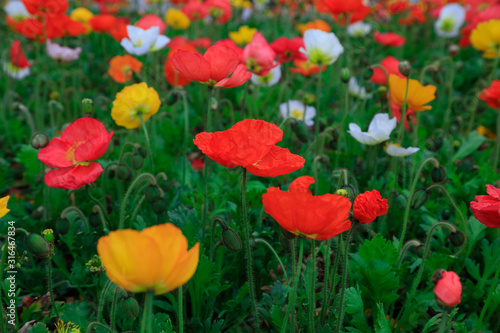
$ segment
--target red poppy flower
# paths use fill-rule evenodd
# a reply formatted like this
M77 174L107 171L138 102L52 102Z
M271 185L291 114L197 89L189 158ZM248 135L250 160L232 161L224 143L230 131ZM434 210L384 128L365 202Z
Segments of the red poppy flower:
M92 17L89 21L90 26L91 26L93 31L104 33L102 32L109 33L117 23L117 18L111 15L107 14L102 14L100 15L96 15Z
M197 48L201 48L206 49L211 46L212 42L211 42L210 38L206 37L199 37L201 38L196 38L192 41L192 45Z
M400 77L403 77L402 73L399 70L399 60L391 56L388 56L382 60L380 64L387 72L388 77L392 74L394 74ZM371 82L382 85L387 85L387 78L384 72L381 68L374 68L372 77L371 78Z
M237 45L233 40L229 39L224 39L216 42L215 45L222 45L230 48L234 50L238 55L238 56L240 63L243 63L243 49L237 46Z
M232 49L222 45L213 45L202 55L194 52L183 50L178 50L172 58L172 62L176 70L177 70L185 76L193 80L204 84L210 87L221 88L231 88L239 86L243 84L250 79L252 73L247 72L246 67L240 63L237 53ZM230 78L227 77L232 74Z
M310 75L319 73L319 66L316 64L311 63L309 60L303 60L297 59L293 61L294 66L296 66L295 68L291 68L288 70L292 73L296 73L300 74L304 76L312 76ZM322 65L322 71L326 70L326 65Z
M128 23L121 22L117 20L115 25L113 26L109 32L109 33L115 40L120 42L123 38L129 38L127 28Z
M308 238L320 240L327 240L351 228L351 223L348 219L351 207L351 203L348 198L334 194L329 194L313 196L308 187L315 182L314 177L304 176L296 179L289 186L288 192L280 190L278 187L272 187L267 189L267 193L263 194L262 199L266 214L270 215L286 230L296 235L302 235Z
M373 222L377 217L382 216L386 214L389 207L387 203L387 199L383 199L380 194L377 190L372 190L358 195L354 201L353 210L353 214L356 219L362 224L369 223Z
M224 131L211 133L205 132L197 134L194 141L195 145L207 156L221 165L229 168L240 166L246 168L248 172L261 177L274 177L290 173L303 167L305 160L301 156L293 154L287 149L276 146L275 144L282 140L283 131L277 126L262 120L246 119L237 123L229 129Z
M299 49L304 46L303 37L295 37L291 39L284 37L280 37L270 44L271 47L279 58L278 59L279 62L282 63L295 60L296 59L302 60L306 60L307 58L304 53L300 52Z
M387 46L395 47L399 47L403 46L406 40L406 38L395 33L381 33L377 31L374 34L374 38L376 42L382 45Z
M251 42L245 46L243 52L243 56L242 61L246 66L248 70L256 74L256 75L263 76L269 73L270 70L279 64L275 62L276 54L261 33L255 33Z
M68 36L73 37L78 36L84 34L86 30L85 26L81 23L77 21L71 19L68 15L64 14L46 14L47 30L48 38L51 39L57 37L63 37Z
M500 109L500 80L494 80L489 87L483 90L478 96L478 97L486 102L487 102L488 106L489 106L493 108Z
M67 0L22 0L24 5L30 14L35 15L40 15L44 13L65 13L68 9L69 5Z
M410 129L409 125L410 121L416 124L417 122L416 116L414 111L410 109L407 109L405 115L405 122L404 126L406 130ZM398 123L402 122L401 121L402 116L401 107L393 102L391 102L391 112L392 116L396 118Z
M11 46L10 51L11 63L16 67L21 69L28 68L31 66L26 57L23 50L22 50L20 41L16 39Z
M449 307L453 307L461 303L462 286L459 277L455 272L451 271L443 271L440 273L442 277L437 281L434 288L434 292L439 302Z
M462 37L459 43L460 47L466 47L471 45L470 38L471 33L476 27L479 23L491 20L492 19L500 19L500 5L494 5L485 9L481 8L481 11L475 15L471 16L474 12L470 9L466 12L466 20L471 22L461 30L461 34L462 32Z
M370 13L370 8L364 5L362 0L346 0L342 1L336 0L316 0L315 4L318 12L326 13L330 13L336 20L341 16L341 23L345 24L346 15L341 14L350 14L350 22L347 24L351 24L362 20Z
M187 15L191 22L192 21L198 21L204 19L209 13L209 8L206 4L206 3L198 1L199 0L191 0L182 8L181 9L183 13Z
M49 167L58 169L49 170L45 175L45 181L48 186L56 188L71 189L75 189L95 181L103 171L101 165L96 162L89 162L99 158L105 153L109 145L113 132L108 133L102 123L97 120L87 117L83 117L70 124L62 133L60 138L57 137L51 140L47 146L38 153L39 160Z
M171 49L168 55L164 68L164 74L166 79L171 85L176 86L183 87L193 81L175 69L173 64L172 59L175 53L179 50L184 50L194 52L197 50L190 44L183 44Z
M31 40L37 41L43 43L46 41L43 38L43 26L42 22L34 18L27 18L29 19L24 19L18 22L16 26L16 32L22 35Z
M152 27L157 26L159 29L159 34L163 34L167 27L165 23L161 18L156 15L152 14L147 14L142 17L136 22L135 26L144 29L142 30L146 30Z
M223 24L227 23L230 19L232 15L232 6L229 0L206 0L205 5L209 8L209 12L214 20L215 23Z
M486 185L488 195L481 195L475 196L475 201L470 203L470 207L476 219L486 226L492 228L500 228L500 189L497 188L491 185Z

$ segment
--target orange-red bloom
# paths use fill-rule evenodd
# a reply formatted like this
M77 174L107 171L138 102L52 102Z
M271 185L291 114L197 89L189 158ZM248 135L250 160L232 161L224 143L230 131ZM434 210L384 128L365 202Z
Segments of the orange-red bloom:
M459 277L455 272L451 271L444 271L440 272L441 277L436 283L434 288L434 292L438 301L447 306L452 307L458 305L461 301L462 289L462 285L460 281Z
M500 190L492 185L486 185L488 195L481 195L475 196L474 201L470 202L470 207L476 219L486 226L492 228L500 228Z
M300 47L305 48L303 38L301 37L296 37L289 39L285 37L280 37L270 44L271 47L279 58L278 59L279 62L282 63L295 60L295 59L306 60L307 58L304 53L299 51Z
M356 219L362 224L369 223L373 222L377 217L382 216L386 214L389 207L387 203L387 199L383 199L380 194L376 189L372 191L368 191L357 196L354 202L353 209L353 214Z
M182 44L171 49L166 60L164 68L164 74L166 79L171 85L176 86L182 87L188 84L193 81L188 77L187 77L175 69L173 64L172 59L175 53L179 50L184 50L193 52L197 52L196 51L195 47L190 44Z
M488 106L492 107L493 108L500 109L500 80L494 80L489 87L483 90L478 96L478 97L486 102L487 102Z
M318 65L313 63L308 60L303 60L297 59L293 61L294 66L296 66L295 68L291 68L288 70L292 73L296 73L300 74L304 76L310 76L310 75L319 73L319 67ZM326 70L326 65L322 65L322 71Z
M232 49L223 45L213 45L202 55L194 52L183 50L179 50L172 56L172 62L176 70L177 70L185 76L193 80L204 84L210 87L221 88L231 88L239 86L249 80L252 74L246 70L245 65L241 64L238 54ZM232 74L231 78L227 78L227 77Z
M45 175L45 181L48 186L57 188L70 189L75 189L95 181L104 170L98 162L89 162L99 158L105 153L109 145L113 132L108 133L102 123L97 120L87 117L83 117L70 124L62 133L60 138L57 137L52 139L47 146L38 153L39 160L49 167L55 169L48 171Z
M320 30L326 32L331 32L331 28L329 24L326 22L322 20L319 19L314 21L305 23L303 24L299 24L297 27L302 36L307 30L309 30L313 29Z
M181 9L188 17L191 21L198 21L204 19L209 13L209 8L206 4L206 3L196 0L191 0L183 7Z
M341 233L350 229L351 223L348 219L351 206L351 202L348 198L334 194L329 194L313 196L308 187L315 182L314 177L304 176L296 179L289 186L288 192L280 190L278 187L272 187L267 189L267 193L263 193L262 200L266 213L272 216L280 225L284 229L296 235L302 235L308 238L320 240L327 240Z
M403 46L406 41L406 38L395 33L381 33L377 31L374 34L374 38L376 42L382 45L387 46L395 47L399 47Z
M60 14L65 13L68 9L69 5L67 0L21 0L30 14L35 15L40 15L44 13L56 13Z
M118 83L125 83L130 80L132 76L132 72L140 73L142 66L142 62L129 55L123 56L116 56L111 59L109 63L110 67L108 70L108 74Z
M93 31L98 32L105 33L109 33L114 27L117 23L117 18L111 15L107 14L103 14L99 15L96 15L89 20L89 23L92 28Z
M364 5L362 0L316 0L315 2L316 8L318 12L326 13L330 13L336 20L342 16L342 24L345 24L347 14L350 18L349 24L355 23L355 22L363 20L370 12L370 8Z
M230 19L232 15L232 6L229 0L208 0L204 3L209 9L209 11L214 20L215 23L223 24L227 23Z
M140 28L144 30L147 30L152 27L157 26L159 29L159 33L162 34L164 33L167 27L165 23L161 18L156 15L152 14L147 14L142 17L136 22L135 26Z
M384 67L387 73L387 76L394 74L400 77L404 77L399 70L399 60L391 56L388 56L382 60L380 64L383 68ZM386 75L381 68L374 68L372 77L371 78L371 82L382 85L386 85L388 84Z
M301 156L293 154L287 149L276 146L276 143L282 140L283 132L279 127L271 123L262 120L246 119L237 123L229 129L224 131L211 133L205 132L197 134L194 141L195 145L207 156L221 165L227 167L234 167L241 166L247 169L247 171L257 176L264 177L274 177L290 173L303 167L305 160Z

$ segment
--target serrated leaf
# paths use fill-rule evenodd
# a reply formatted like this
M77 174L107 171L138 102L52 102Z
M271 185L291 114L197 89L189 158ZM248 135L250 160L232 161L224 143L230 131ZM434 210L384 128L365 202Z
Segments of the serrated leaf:
M371 240L366 240L364 244L359 248L359 254L367 263L373 260L380 260L384 261L392 266L396 266L399 256L398 251L391 242L385 239L382 235L379 234Z
M466 268L468 273L476 280L478 281L481 280L481 275L479 269L479 264L475 263L472 259L468 258L466 258L465 261Z
M281 307L274 305L271 308L270 316L273 323L273 324L278 331L280 331L283 324L284 315L282 310Z
M352 287L351 287L346 290L345 298L346 296L346 312L349 314L363 313L364 311L363 301L359 289Z
M385 310L384 309L383 304L379 303L377 303L377 315L375 323L375 332L378 333L392 333L392 330L388 321L386 318Z
M28 333L49 333L49 331L45 324L41 323L36 323L35 325L31 327L28 331Z

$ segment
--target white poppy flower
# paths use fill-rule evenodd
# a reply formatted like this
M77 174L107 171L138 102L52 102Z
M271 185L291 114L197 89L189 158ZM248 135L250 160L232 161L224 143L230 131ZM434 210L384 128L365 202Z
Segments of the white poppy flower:
M451 38L455 37L459 35L461 26L464 24L466 11L460 4L454 3L443 6L440 12L438 20L434 24L435 31L438 36L447 38Z
M349 25L347 28L348 35L354 37L363 37L370 33L371 29L371 25L360 21Z
M359 142L366 145L375 145L379 143L383 142L389 139L391 132L396 128L397 124L396 118L389 119L389 114L377 113L373 118L369 125L368 132L362 132L361 128L357 124L353 123L349 123L349 129L348 133L353 137Z
M289 116L297 119L302 121L308 126L313 126L314 124L313 118L314 118L316 114L316 110L314 107L305 105L301 102L296 100L288 100L290 101L280 104L280 114L284 119Z
M155 26L150 28L146 30L131 25L127 25L128 38L122 39L121 44L125 49L128 53L139 56L152 52L157 51L165 47L170 41L168 37L159 34L159 27Z
M278 65L270 70L269 73L263 76L256 75L255 73L252 75L251 80L255 85L257 85L269 87L274 85L279 82L280 79L282 74L281 71L281 65Z
M7 15L13 18L17 21L19 21L23 19L31 17L31 15L27 10L22 1L9 1L4 7L4 9Z
M336 61L340 55L345 51L334 33L329 33L315 29L310 29L305 32L303 37L305 48L300 47L300 51L305 54L310 62L314 64L329 65Z
M398 144L391 143L386 147L386 151L390 156L401 157L407 156L415 153L421 149L419 148L412 147L404 148L402 147Z
M47 53L49 57L55 60L60 60L66 62L70 62L78 59L81 50L80 46L74 49L68 47L64 47L58 44L54 43L47 39L46 47Z
M366 89L363 87L359 86L355 77L351 77L349 80L348 87L349 91L352 95L357 97L361 99L370 99L372 96L372 94L367 94Z

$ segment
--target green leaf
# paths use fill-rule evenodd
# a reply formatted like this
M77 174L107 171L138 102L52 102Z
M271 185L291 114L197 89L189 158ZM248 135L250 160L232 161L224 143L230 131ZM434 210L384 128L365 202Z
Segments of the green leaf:
M377 315L375 323L375 332L378 333L392 333L392 328L391 330L390 324L386 318L385 312L383 304L379 303L377 303Z
M36 323L35 325L31 327L28 331L28 333L49 333L49 331L45 325L46 324L40 323Z
M361 293L358 288L351 287L346 290L346 312L349 314L363 313L364 311L363 301L361 295Z
M483 136L475 132L471 132L463 142L459 149L452 158L451 161L460 160L468 156L477 150L481 144L485 142L486 138Z
M441 313L436 315L430 319L429 320L424 327L422 333L426 333L430 331L428 330L435 330L437 327L438 320L441 318L442 314Z
M282 329L281 328L283 325L283 321L284 315L282 310L281 307L274 305L271 307L271 311L270 313L273 324L278 331Z
M391 242L385 239L382 235L378 234L378 235L371 240L372 241L366 240L359 250L359 254L367 263L373 260L380 260L384 261L392 266L396 266L399 256L398 251Z
M87 302L80 302L76 301L76 302L70 304L66 303L60 308L60 319L67 323L71 321L74 324L79 326L82 331L85 331L89 323L90 308Z

